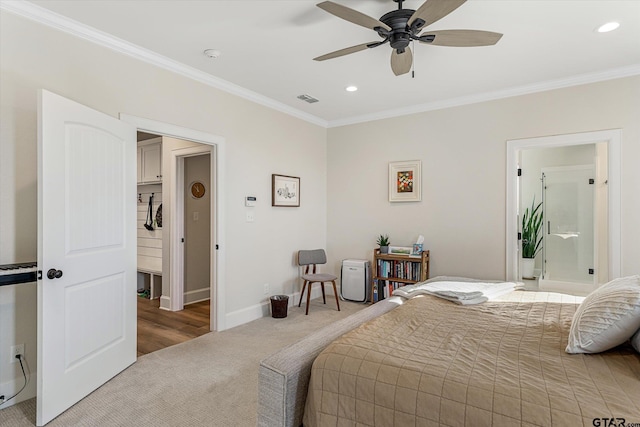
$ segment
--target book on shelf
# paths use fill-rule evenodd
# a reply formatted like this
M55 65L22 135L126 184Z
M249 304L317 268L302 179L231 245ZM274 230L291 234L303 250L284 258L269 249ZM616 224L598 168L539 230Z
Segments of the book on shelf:
M399 279L403 279L415 281L420 281L421 275L421 263L392 260L383 260L379 259L377 264L377 269L379 277L394 277Z
M376 279L373 289L373 302L377 302L390 297L396 289L406 285L407 283L392 281L393 280Z

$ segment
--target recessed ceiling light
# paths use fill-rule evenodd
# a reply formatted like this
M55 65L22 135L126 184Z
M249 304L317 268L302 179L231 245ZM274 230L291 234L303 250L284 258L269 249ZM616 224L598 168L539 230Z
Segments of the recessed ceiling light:
M618 28L621 25L617 22L609 22L599 27L597 30L600 33L604 33L612 31Z
M219 50L215 49L207 49L203 51L203 54L209 58L213 59L217 59L221 54L221 53Z
M351 85L345 88L346 91L350 92L354 92L358 90L357 86Z

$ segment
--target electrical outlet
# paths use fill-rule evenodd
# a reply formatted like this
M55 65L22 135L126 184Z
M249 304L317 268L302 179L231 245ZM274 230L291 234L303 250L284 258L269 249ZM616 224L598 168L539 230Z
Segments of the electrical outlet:
M18 358L17 360L16 355L20 354L23 358L25 357L24 350L24 344L18 344L20 345L15 345L11 347L11 349L10 353L11 359L10 363L18 363Z
M269 294L269 284L267 283L265 284L264 285L264 293L265 295Z

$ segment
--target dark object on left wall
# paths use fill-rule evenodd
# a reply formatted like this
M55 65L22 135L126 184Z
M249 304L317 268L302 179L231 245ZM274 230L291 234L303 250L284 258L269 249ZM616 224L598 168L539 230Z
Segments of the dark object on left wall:
M161 203L158 208L155 215L156 225L158 228L162 228L162 203Z
M152 231L154 230L153 223L153 202L154 194L153 192L149 198L149 201L146 220L144 224L144 226L147 230Z

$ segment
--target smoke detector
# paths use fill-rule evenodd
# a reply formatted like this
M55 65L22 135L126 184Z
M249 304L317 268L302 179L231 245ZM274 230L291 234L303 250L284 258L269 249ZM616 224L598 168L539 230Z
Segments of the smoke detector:
M205 56L211 59L217 59L221 54L221 52L219 50L215 49L205 49L203 53Z

